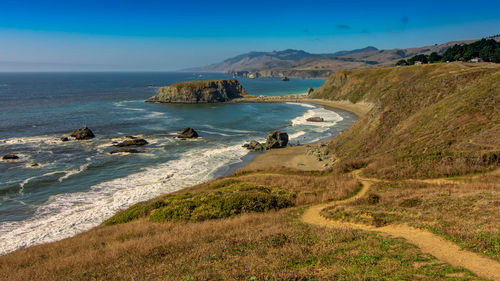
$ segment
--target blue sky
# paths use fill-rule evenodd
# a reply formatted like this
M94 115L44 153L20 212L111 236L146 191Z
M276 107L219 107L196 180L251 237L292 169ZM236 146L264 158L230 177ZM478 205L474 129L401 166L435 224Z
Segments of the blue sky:
M295 48L315 53L326 53L349 49L361 48L370 45L381 49L413 47L464 39L473 39L500 33L500 1L412 1L410 5L405 1L284 1L181 1L126 0L112 1L22 1L0 0L0 70L58 70L171 70L213 63L235 55L254 50L267 51Z

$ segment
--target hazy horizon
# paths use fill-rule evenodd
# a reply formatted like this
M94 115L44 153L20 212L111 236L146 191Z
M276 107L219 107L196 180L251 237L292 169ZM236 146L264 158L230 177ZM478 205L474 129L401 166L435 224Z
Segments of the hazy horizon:
M211 64L246 52L297 49L313 53L330 53L373 46L382 49L406 48L438 44L457 40L478 39L500 33L500 3L496 1L483 1L472 6L466 1L442 1L438 3L425 0L417 5L409 5L391 1L380 4L367 1L351 3L324 1L309 1L305 3L286 1L240 3L227 1L167 3L151 0L138 3L134 1L94 1L76 2L54 1L16 1L6 0L0 11L0 71L172 71Z

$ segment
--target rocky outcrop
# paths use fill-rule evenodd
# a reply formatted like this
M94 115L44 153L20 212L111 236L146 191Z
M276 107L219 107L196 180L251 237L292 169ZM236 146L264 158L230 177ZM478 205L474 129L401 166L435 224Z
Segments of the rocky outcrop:
M307 118L306 121L311 122L322 122L325 120L321 117L309 117L311 118Z
M262 144L257 141L254 140L247 144L246 144L242 146L250 150L256 151L260 151L272 149L277 148L283 148L287 146L289 138L287 133L276 131L269 133L265 144Z
M137 138L133 137L135 138L125 140L117 144L114 145L120 147L137 146L143 146L148 144L148 143L145 139L139 138Z
M197 132L194 129L190 128L185 128L178 136L178 138L183 139L193 138L197 138L199 136Z
M287 133L276 131L269 133L266 142L266 147L267 149L278 148L282 148L287 146L289 138Z
M262 151L266 149L264 145L258 142L258 141L253 140L249 143L242 146L250 150L255 151Z
M313 87L309 87L307 91L307 95L309 95L314 92L314 88Z
M62 142L66 142L70 140L69 139L68 137L63 137L65 136L61 137L60 139Z
M9 155L5 155L1 158L4 160L15 160L19 159L19 156L18 156L14 154L7 154Z
M85 128L75 130L71 135L71 137L73 137L77 140L86 140L94 138L95 136L91 130L86 126L83 127Z
M235 98L239 98L247 95L244 89L238 81L233 79L234 80L219 80L197 81L192 81L176 83L170 86L160 87L156 95L146 100L147 102L170 103L186 103L190 104L197 103L209 103L226 102Z

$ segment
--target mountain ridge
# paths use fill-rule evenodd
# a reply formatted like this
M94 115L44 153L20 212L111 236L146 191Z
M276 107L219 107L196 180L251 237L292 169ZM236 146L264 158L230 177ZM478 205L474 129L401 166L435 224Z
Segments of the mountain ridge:
M407 59L418 54L429 54L433 52L442 53L456 44L465 44L477 41L473 39L471 40L462 40L446 42L445 43L419 47L406 48L384 49L380 50L373 46L369 46L359 49L339 51L332 53L315 54L307 52L303 50L289 49L269 52L255 51L239 55L225 60L221 62L212 64L205 66L186 69L180 71L234 73L238 75L247 76L251 73L255 74L251 77L281 77L285 76L294 77L327 77L337 71L393 66L399 59ZM500 40L500 36L494 36L494 40Z

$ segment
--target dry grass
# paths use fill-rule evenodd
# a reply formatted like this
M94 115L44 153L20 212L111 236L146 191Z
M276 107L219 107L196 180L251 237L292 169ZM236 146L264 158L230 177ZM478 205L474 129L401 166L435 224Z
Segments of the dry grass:
M242 181L242 182L268 186L277 186L285 188L296 195L296 197L294 201L295 205L302 205L312 203L343 199L354 193L359 187L359 182L351 175L332 174L332 175L313 176L286 174L275 174L255 173L238 177L238 180Z
M497 174L480 175L473 177L461 177L455 184L448 181L431 180L426 182L416 181L400 181L380 182L373 185L369 195L377 195L381 199L376 203L370 201L368 196L349 205L337 207L323 212L326 216L337 219L353 221L380 226L393 223L407 223L413 226L425 228L450 240L468 249L488 256L495 259L500 260L500 216L500 176Z
M97 228L72 238L54 243L31 247L0 257L0 279L5 280L249 280L253 277L257 280L369 280L448 280L453 275L465 276L467 280L479 280L464 269L454 268L436 261L433 257L423 254L415 247L400 240L381 237L368 233L346 229L329 229L310 226L299 222L300 209L288 209L276 212L242 215L234 218L208 221L197 223L153 223L143 220L137 220L126 224Z

